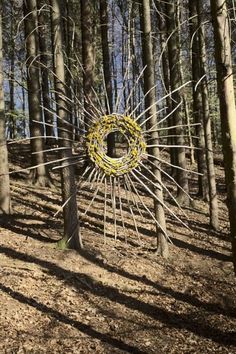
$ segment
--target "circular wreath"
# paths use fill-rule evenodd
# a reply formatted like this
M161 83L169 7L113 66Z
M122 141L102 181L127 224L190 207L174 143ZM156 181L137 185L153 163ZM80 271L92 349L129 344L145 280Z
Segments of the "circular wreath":
M142 134L141 127L130 117L121 115L113 114L111 115L103 116L89 129L87 137L87 149L89 157L95 164L98 167L108 176L122 176L138 166L143 154L147 148ZM106 139L109 134L115 132L121 132L127 140L128 144L128 152L123 156L118 158L114 158L107 155Z

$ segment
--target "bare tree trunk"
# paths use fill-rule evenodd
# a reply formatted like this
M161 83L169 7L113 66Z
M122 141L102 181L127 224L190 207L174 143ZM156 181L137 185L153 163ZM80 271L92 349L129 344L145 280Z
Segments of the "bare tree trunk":
M66 77L66 92L68 99L67 104L69 120L72 125L73 123L73 105L71 102L73 101L72 96L73 98L72 86L73 88L73 79L72 75L73 71L73 47L74 49L73 31L74 31L72 19L73 3L71 0L67 0L63 2L63 7L61 10L64 16L64 21L61 23L63 24L65 49L66 63L68 69L65 73ZM71 139L73 139L73 126L69 127L71 134ZM78 133L77 129L74 133Z
M109 107L107 107L107 111L113 112L113 100L112 89L111 72L111 68L110 57L109 48L108 27L108 5L106 0L100 0L100 13L101 35L102 41L103 63L103 67L105 83L107 92L108 100Z
M82 53L83 75L83 79L84 101L84 105L85 111L90 114L85 114L85 124L88 128L89 121L94 113L93 105L95 100L93 91L94 87L94 58L93 35L93 22L92 20L93 16L92 7L93 1L88 1L80 0L81 10L81 21L82 43Z
M184 82L184 73L183 66L184 56L184 52L182 48L181 37L181 33L182 33L180 25L181 21L181 18L183 10L181 8L180 4L180 0L177 0L177 12L176 16L177 18L177 22L176 24L178 28L179 49L179 59L180 79L181 86ZM185 122L188 126L188 130L189 144L190 147L193 147L193 141L191 133L191 130L189 126L190 124L190 119L189 106L188 102L187 95L184 90L183 90L181 94L183 101L183 109L185 118ZM194 150L190 148L190 161L192 165L195 161L194 160Z
M126 102L127 97L127 93L128 71L129 71L128 64L127 42L127 24L125 18L125 12L126 10L124 2L121 2L119 6L122 19L121 38L121 67L122 83L123 89L122 87L123 95L123 102Z
M17 137L16 123L15 112L15 68L15 59L14 54L12 51L11 57L10 72L11 70L9 83L10 103L9 107L10 113L9 111L10 115L10 139L16 139Z
M189 12L191 20L190 21L190 32L191 38L192 48L190 48L191 52L192 70L192 84L193 106L192 108L193 112L194 123L201 124L196 127L196 134L199 138L197 146L201 149L196 151L197 158L198 172L202 174L198 176L198 196L203 198L204 200L208 200L208 191L206 169L206 163L204 150L205 146L205 142L203 128L202 105L201 86L196 84L199 82L201 76L199 58L199 42L198 31L197 4L197 0L189 0Z
M10 134L10 138L12 139L16 139L17 137L16 121L15 112L15 37L15 10L14 1L11 1L11 37L10 56L11 54L10 63L10 78L9 82L10 100L10 107L9 105L10 113L10 127L11 125Z
M4 92L3 87L4 83L3 76L3 61L2 28L2 2L0 2L0 214L10 214L11 210L10 189L9 175L8 162L8 154L5 135L5 122L4 101Z
M186 159L185 148L181 147L184 145L183 130L181 126L183 123L180 106L178 109L177 106L181 101L181 95L178 89L181 84L180 70L179 43L178 32L176 26L177 1L168 0L166 4L166 13L168 17L168 30L171 35L168 42L168 52L170 71L170 83L172 91L177 90L171 95L172 101L173 118L176 126L179 126L175 130L176 140L176 144L180 147L176 148L176 161L177 165L182 169L177 170L176 178L178 183L182 188L178 188L177 197L180 204L189 205L189 199L184 192L188 192L188 179L186 171Z
M112 90L111 69L111 65L109 48L108 29L108 11L107 6L108 8L107 0L100 0L100 13L101 35L102 41L103 63L103 67L104 77L108 101L107 104L107 113L113 113L113 95ZM115 146L115 134L111 133L108 137L107 142L107 152L108 156L114 156L115 150L114 152Z
M23 122L23 136L25 139L27 135L26 122L26 96L25 92L24 83L21 87L22 103ZM24 72L22 67L21 69L21 80L23 84L24 82Z
M137 59L135 47L136 47L136 25L135 16L137 9L137 4L133 3L132 2L131 21L131 28L130 43L130 47L132 62L132 86L134 87L138 73L137 66ZM131 107L136 107L137 105L137 100L138 90L140 89L140 85L137 90L133 90L132 99L130 106ZM129 108L128 112L130 113L131 110Z
M70 127L69 117L67 111L67 107L65 99L66 94L65 81L65 68L64 64L62 31L61 12L61 0L50 0L52 11L52 24L53 46L55 81L55 86L57 106L58 123L59 131L59 135L62 139L60 141L60 145L69 149L65 150L62 150L61 157L66 159L65 164L67 165L72 155L72 151L70 139L70 133L67 128ZM63 204L67 203L63 209L64 227L64 237L59 243L59 247L64 249L69 247L71 248L78 249L82 248L82 242L80 237L78 211L76 197L76 188L74 170L73 166L61 168L61 177L62 199Z
M200 63L200 77L204 77L201 84L202 104L203 121L206 149L207 175L208 179L209 197L210 220L210 224L212 228L217 230L219 227L218 206L218 202L215 176L214 157L212 140L211 125L210 113L209 102L209 96L207 83L206 70L206 51L204 34L203 29L203 25L201 21L201 8L203 8L203 4L201 0L198 0L197 4L198 6L198 22L199 50L200 58L198 59Z
M113 85L114 89L114 102L116 102L118 94L117 74L116 62L115 49L115 29L113 25L112 27L112 53L111 57L112 67ZM115 13L114 4L112 1L112 22L116 21L115 20Z
M165 4L161 4L162 3L157 0L156 2L156 6L158 11L157 13L158 27L160 34L160 47L162 55L162 63L163 83L165 94L170 92L170 75L169 70L168 53L166 49L167 32L166 17L163 16L163 12ZM167 110L167 115L171 113L172 109L172 101L170 96L167 96L166 100ZM170 149L170 159L172 164L175 165L176 163L175 158L175 154L176 156L174 149ZM171 136L168 139L168 143L174 145L175 143L175 139ZM169 124L170 126L174 126L173 118L170 115ZM174 136L175 131L171 129L169 134ZM172 169L172 175L174 175L176 171Z
M144 72L144 93L149 92L146 97L145 102L145 107L149 109L147 115L152 117L148 122L148 130L157 123L157 109L155 103L156 99L155 94L155 88L153 89L155 85L154 68L153 52L151 34L151 27L150 4L150 0L141 0L140 3L140 12L142 36L143 58L143 64L147 66ZM154 202L154 206L155 216L157 220L160 224L163 230L166 230L166 223L164 210L162 205L163 199L163 192L159 189L155 189L154 192L157 197L161 202L161 203ZM167 258L169 253L168 243L162 231L158 227L157 232L158 251L163 257ZM155 176L157 180L161 181L161 176L160 171L158 168L158 162L155 158L155 166L152 171ZM159 140L158 132L154 131L151 135L151 138L154 145L157 145ZM150 153L158 158L160 153L158 147L156 147L151 149Z
M235 273L236 273L236 197L236 130L235 128L236 114L232 66L229 21L226 4L225 0L211 0L211 6L214 30L215 44L215 54L217 74L218 92L220 103L220 111L222 131L224 162L226 181L228 200L227 204L229 213L233 260Z
M42 96L44 111L43 110L45 125L45 132L46 134L45 141L49 146L53 139L46 139L50 136L54 136L53 123L53 114L51 110L50 93L49 81L48 64L47 54L46 35L46 29L47 27L45 21L45 13L39 9L41 9L45 3L45 1L37 0L38 14L39 36L39 44L41 67L41 78L42 92Z
M24 9L25 23L25 35L27 54L27 76L28 96L28 100L30 124L30 133L31 137L38 137L35 139L31 139L32 165L39 165L32 174L32 182L41 186L47 186L51 184L48 176L47 170L44 164L45 162L45 157L43 152L44 148L44 145L42 137L43 133L41 122L42 123L41 97L39 76L40 74L40 69L37 63L38 49L38 39L36 30L37 26L37 7L36 0L26 0L23 5Z
M74 133L73 140L78 141L79 141L80 136L78 133L79 122L79 118L80 110L78 102L76 102L76 98L80 100L78 101L81 101L79 95L80 97L80 91L79 86L78 79L74 79L76 80L73 80L73 98L75 102L73 106L73 110L74 120L73 122L74 126Z

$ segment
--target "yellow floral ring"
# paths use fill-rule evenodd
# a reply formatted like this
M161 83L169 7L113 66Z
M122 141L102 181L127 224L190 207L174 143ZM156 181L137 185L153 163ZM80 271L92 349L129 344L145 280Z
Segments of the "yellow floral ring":
M89 129L86 141L87 150L89 158L93 161L95 165L103 171L107 176L121 176L129 172L138 166L141 160L142 156L146 149L146 144L143 137L141 127L131 117L115 114L104 116L95 123ZM108 135L117 131L121 133L125 136L128 143L128 151L126 155L118 158L109 157L107 154L107 148L105 140Z

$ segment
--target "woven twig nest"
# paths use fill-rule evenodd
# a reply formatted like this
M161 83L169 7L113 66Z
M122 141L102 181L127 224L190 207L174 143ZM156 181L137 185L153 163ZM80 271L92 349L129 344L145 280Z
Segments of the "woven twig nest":
M143 137L141 127L131 117L117 114L113 114L111 115L103 116L94 124L90 127L87 137L87 150L90 158L98 168L99 168L108 176L121 176L128 173L139 165L143 154L146 150L146 144ZM128 143L128 152L123 156L118 158L108 157L107 152L106 139L109 134L115 132L120 132L126 139Z

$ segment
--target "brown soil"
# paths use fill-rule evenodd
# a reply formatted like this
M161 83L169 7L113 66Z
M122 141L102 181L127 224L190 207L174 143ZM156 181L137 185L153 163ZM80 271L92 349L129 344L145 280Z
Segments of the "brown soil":
M61 215L56 218L52 217L60 204L60 192L55 186L52 190L33 187L18 175L12 179L12 197L14 214L7 218L1 218L0 237L0 353L59 353L63 354L78 353L195 353L199 354L212 353L236 353L236 314L235 281L230 255L230 243L228 239L228 221L224 191L222 165L217 165L218 190L220 194L220 230L216 232L209 229L207 204L196 199L194 207L185 210L192 232L186 229L169 216L168 227L173 243L170 247L170 257L167 261L156 255L154 226L148 218L139 221L141 240L141 247L127 213L126 222L126 236L120 227L117 242L112 238L113 228L111 227L104 245L102 226L103 206L97 201L82 223L81 228L85 249L81 254L71 251L61 251L57 249L56 242L61 236L63 226ZM79 198L79 207L81 211L87 208L90 191L85 189ZM192 179L192 190L194 191L196 181ZM147 198L147 203L151 203L151 199ZM125 235L128 242L123 241Z

